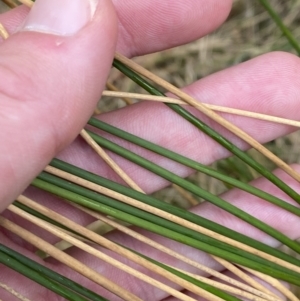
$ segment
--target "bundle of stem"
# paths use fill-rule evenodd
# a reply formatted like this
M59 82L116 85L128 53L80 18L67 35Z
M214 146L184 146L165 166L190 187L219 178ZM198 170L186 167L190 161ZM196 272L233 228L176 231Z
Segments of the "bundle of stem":
M277 297L261 288L264 293L227 278L200 265L185 257L143 237L104 216L87 209L91 208L134 224L191 246L228 259L256 275L263 275L251 269L256 269L290 282L299 285L300 268L298 260L253 240L244 237L213 223L208 223L203 219L196 224L194 215L166 206L156 206L154 200L138 194L143 192L107 155L101 147L105 147L133 161L163 177L219 206L269 234L298 252L300 251L299 245L275 230L236 208L224 203L221 199L194 187L186 181L157 166L153 168L154 164L131 154L126 150L93 133L82 129L81 135L123 179L126 183L139 192L125 191L131 196L119 194L118 189L125 190L116 185L116 191L97 184L98 178L93 183L68 174L50 166L44 170L102 194L92 197L93 193L78 186L43 173L32 184L80 205L80 209L124 232L164 252L210 273L251 293L245 293L227 286L221 286L198 276L163 264L115 244L72 222L50 210L42 207L22 196L17 200L25 206L22 210L19 203L10 206L9 210L25 218L65 240L151 284L182 300L195 300L171 288L118 262L83 242L84 241L98 243L162 275L187 289L210 300L237 300L236 298L221 292L219 288L252 300L260 301L264 300L275 301ZM300 176L292 169L248 135L215 113L211 109L297 126L299 122L270 117L260 114L253 114L234 109L230 110L200 103L181 91L119 54L115 55L114 65L151 93L158 96L155 100L164 101L172 109L195 125L237 155L284 191L296 201L300 203L300 196L284 183L249 157L223 137L219 138L217 133L178 105L186 103L193 106L243 139L270 159L299 182ZM126 139L185 165L204 172L273 203L299 216L300 212L298 208L255 188L220 174L196 162L126 133L102 123L92 118L89 123L92 125ZM76 265L75 270L86 271L86 266L64 256L62 252L56 250L50 245L11 222L0 217L0 224L65 263L69 260ZM109 280L100 277L89 269L84 275L90 274L90 278L126 300L139 300L139 298L112 284ZM162 93L145 80L142 76L147 77L182 99L176 100L164 97ZM298 300L295 296L282 288L276 280L266 277L271 283L292 300ZM69 292L68 300L86 300ZM7 256L13 262L13 257L2 251L0 246L0 260ZM0 33L5 38L9 37L4 27L0 25ZM293 44L292 39L281 23L277 23ZM130 105L129 97L138 95L119 95ZM62 165L67 169L71 167L54 160L51 165ZM260 1L269 11L276 18L266 1ZM21 0L24 4L31 7L34 3L29 0ZM9 6L14 7L14 1L4 0ZM117 95L105 91L104 95ZM123 205L117 204L115 200L122 201ZM208 248L208 241L214 248ZM108 84L109 88L115 90L113 86ZM152 205L146 204L151 199ZM143 224L140 217L145 217ZM140 197L135 200L132 195ZM221 262L225 260L214 257ZM200 224L206 224L207 229ZM149 99L149 95L142 98ZM84 175L90 177L88 173Z

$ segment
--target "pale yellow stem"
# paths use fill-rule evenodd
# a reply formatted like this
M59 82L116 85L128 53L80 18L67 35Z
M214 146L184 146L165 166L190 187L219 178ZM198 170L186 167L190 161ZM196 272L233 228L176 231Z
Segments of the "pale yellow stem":
M279 301L282 299L276 298L268 295L264 295L268 298L265 299L249 293L228 285L221 283L218 282L211 279L200 276L193 273L185 272L187 271L171 266L170 267L198 280L204 283L208 284L225 292L232 294L254 301L264 301L268 300Z
M268 275L263 274L257 271L241 266L241 267L250 273L261 279L265 282L269 283L271 285L285 296L288 300L295 301L299 301L299 298L294 294L278 280Z
M99 146L89 134L83 129L80 133L81 136L95 151L115 172L132 188L140 192L144 192L143 191L126 173L116 164L114 160L111 159L103 149L103 148Z
M30 300L19 293L15 290L9 286L1 282L0 283L0 288L1 288L8 292L12 295L18 299L22 301L32 301Z
M292 120L274 116L259 113L248 111L215 105L203 103L203 105L212 110L227 113L246 117L263 120L268 121L275 123L283 124L298 127L300 127L300 121ZM181 100L169 97L158 96L142 94L125 92L111 91L103 91L102 95L112 97L122 97L126 96L131 97L135 99L152 101L157 102L161 102L177 104L182 105L187 105L187 103Z
M30 0L18 0L18 1L26 6L31 8L34 4L34 2Z
M130 96L122 96L118 97L120 98L128 105L134 104L133 103L133 102L130 98ZM111 83L107 81L106 85L108 89L115 92L119 92L118 88Z
M242 279L247 283L257 289L263 292L276 298L277 299L279 299L279 297L271 291L254 279L245 273L234 265L220 258L216 257L213 256L213 258L227 269Z
M3 39L7 39L9 36L9 34L3 25L0 23L0 35Z

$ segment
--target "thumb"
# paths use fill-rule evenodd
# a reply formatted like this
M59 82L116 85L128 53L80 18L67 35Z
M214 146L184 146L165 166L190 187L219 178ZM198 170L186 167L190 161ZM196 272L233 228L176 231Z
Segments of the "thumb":
M37 0L17 33L12 35L0 45L0 148L0 212L23 191L30 182L60 150L73 140L91 115L100 96L110 69L115 47L117 28L116 17L112 3L108 0Z

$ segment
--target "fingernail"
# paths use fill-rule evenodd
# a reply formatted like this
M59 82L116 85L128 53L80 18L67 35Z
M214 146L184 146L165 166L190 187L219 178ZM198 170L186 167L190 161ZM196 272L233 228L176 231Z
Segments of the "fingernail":
M85 26L92 18L97 7L98 0L36 0L22 27L22 31L34 31L65 36L70 36L75 34Z

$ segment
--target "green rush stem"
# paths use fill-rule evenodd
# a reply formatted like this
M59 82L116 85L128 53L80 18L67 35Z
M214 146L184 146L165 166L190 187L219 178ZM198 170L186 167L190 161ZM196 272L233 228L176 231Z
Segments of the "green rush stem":
M57 159L53 159L50 164L52 166L77 176L102 186L122 194L138 200L144 203L167 212L208 229L221 234L235 240L272 255L293 264L300 266L300 261L293 256L291 256L277 249L271 247L235 231L218 224L203 217L174 206L156 199L154 197L143 194L137 191L94 174L75 166Z
M96 143L105 148L152 172L173 183L204 199L218 207L245 221L266 233L292 249L296 252L300 253L300 244L292 240L280 232L256 218L227 202L219 197L214 195L198 186L188 181L144 158L100 136L88 131L88 132L95 141Z
M273 9L268 0L259 0L259 1L261 4L267 11L273 20L275 22L294 49L297 51L298 55L300 55L300 46L297 40L293 35L291 31L285 25L280 17L277 12Z
M66 199L73 202L116 218L171 239L233 262L246 266L253 269L289 282L300 286L300 273L293 271L274 263L259 257L251 253L249 253L187 228L131 206L99 194L59 178L43 172L38 178L33 181L34 186Z
M94 118L91 118L88 123L93 126L108 133L135 144L147 149L181 164L200 172L213 177L221 181L231 185L238 188L267 201L300 217L300 209L272 195L241 181L235 179L225 175L213 169L206 166L186 157L162 147L117 128L110 125Z
M13 259L17 261L19 265L23 265L32 271L39 273L40 276L47 278L54 281L63 286L87 298L92 301L109 301L90 290L71 280L38 263L11 249L5 246L0 243L0 252ZM86 300L85 298L81 300Z
M11 256L7 254L10 252L3 252L1 249L0 252L0 263L12 269L39 284L68 300L75 301L88 301L87 299L82 297L63 285L54 281L47 277L46 277L41 273L34 270L23 264ZM0 245L0 249L4 247L1 243ZM101 301L106 299L98 299L100 301Z
M166 105L178 114L188 121L228 150L250 166L259 173L265 177L288 195L293 199L300 204L300 195L285 183L265 168L259 163L254 160L247 154L237 147L224 137L208 126L189 112L179 105L166 103ZM123 73L151 94L159 96L166 96L158 90L147 81L139 75L123 64L115 59L113 63L113 66Z

